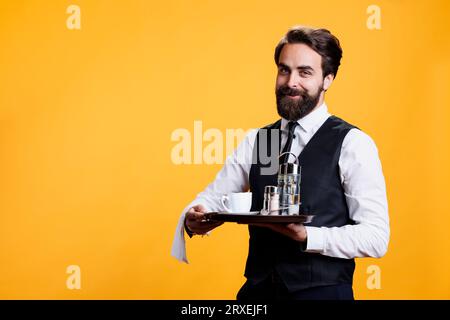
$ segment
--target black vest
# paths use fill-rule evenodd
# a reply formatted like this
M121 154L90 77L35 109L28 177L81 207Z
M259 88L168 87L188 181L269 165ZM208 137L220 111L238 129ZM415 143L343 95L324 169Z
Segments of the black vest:
M249 252L246 265L245 275L248 280L254 283L264 280L275 270L282 279L290 292L311 287L344 283L352 283L355 264L353 259L345 259L329 257L316 253L307 253L303 251L300 243L267 228L249 226ZM301 168L301 212L314 215L313 221L306 226L323 227L338 227L354 223L350 218L340 178L338 164L342 143L349 130L355 127L334 116L330 116L318 130L311 139L298 157ZM267 139L267 144L268 151L264 153L267 157L272 151L279 155L279 148L271 147L269 141L274 128L281 138L280 128L281 119L274 123L263 128L267 134L262 135L259 129L253 151L253 163L251 167L249 176L250 190L253 194L252 211L261 210L263 204L264 186L269 185L277 185L277 174L269 175L261 175L260 169L269 165L263 165L268 161L260 161L258 149L260 145L260 139Z

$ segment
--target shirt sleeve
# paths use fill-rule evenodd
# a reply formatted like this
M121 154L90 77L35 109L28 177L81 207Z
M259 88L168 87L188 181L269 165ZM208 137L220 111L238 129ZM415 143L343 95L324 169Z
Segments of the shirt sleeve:
M350 216L356 224L330 228L322 227L306 227L307 233L307 241L306 252L314 252L333 257L341 258L372 257L379 258L385 255L388 247L390 232L386 188L381 163L375 143L367 134L358 129L353 129L348 132L343 142L339 162L340 176Z
M222 195L232 192L246 192L249 188L249 174L252 162L253 147L258 129L253 129L249 131L233 153L228 156L223 166L214 179L203 191L199 193L195 199L182 210L176 229L171 251L171 255L180 261L188 263L186 251L184 222L186 213L190 208L196 205L201 204L205 207L208 212L213 211L223 211L221 200Z

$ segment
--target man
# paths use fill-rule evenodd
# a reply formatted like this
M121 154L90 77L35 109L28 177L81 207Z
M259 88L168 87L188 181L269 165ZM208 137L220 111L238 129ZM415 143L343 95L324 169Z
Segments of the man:
M306 226L299 224L262 224L249 226L250 239L245 274L247 280L237 295L238 300L266 299L353 299L352 283L356 257L381 257L386 253L390 235L385 184L376 145L368 135L340 118L330 115L323 97L336 77L342 55L342 51L338 39L327 30L302 27L294 27L287 32L275 49L275 62L278 68L276 80L276 92L277 110L282 119L262 129L281 132L281 148L297 155L302 169L301 186L302 208L315 216L313 221ZM184 231L191 235L198 234L203 235L222 223L205 221L204 212L221 211L220 196L227 193L250 190L253 196L252 211L261 209L264 185L277 185L276 174L270 175L261 174L261 169L267 166L259 158L260 139L270 144L270 134L263 135L261 129L250 132L226 162L214 181L184 210L179 222L171 254L186 262Z

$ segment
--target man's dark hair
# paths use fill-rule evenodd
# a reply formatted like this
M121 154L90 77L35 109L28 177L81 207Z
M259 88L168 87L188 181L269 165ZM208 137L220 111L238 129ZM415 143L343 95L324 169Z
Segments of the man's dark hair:
M342 55L342 49L338 40L328 29L315 29L301 26L297 26L290 29L280 41L276 47L274 57L278 67L280 53L285 44L291 44L302 43L308 46L316 52L322 57L322 65L323 77L325 77L329 74L333 74L334 77L336 77Z

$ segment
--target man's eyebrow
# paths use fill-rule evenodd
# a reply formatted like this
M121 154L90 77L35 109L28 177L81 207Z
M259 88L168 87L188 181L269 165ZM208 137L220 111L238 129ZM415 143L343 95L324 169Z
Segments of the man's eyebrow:
M302 65L298 67L297 66L297 70L305 71L306 70L314 71L314 69L310 66L306 65Z
M307 65L301 65L296 68L296 69L301 71L305 71L307 70L315 72L313 71L315 71L311 66ZM291 70L291 68L285 64L283 63L279 63L278 67L282 67L287 69L290 70Z
M283 63L279 63L278 66L279 67L285 68L290 70L290 68L286 65Z

